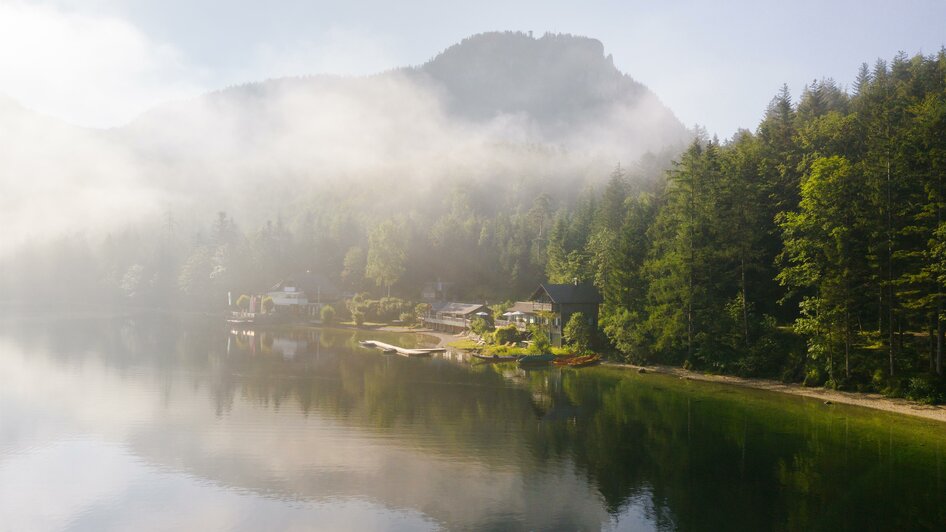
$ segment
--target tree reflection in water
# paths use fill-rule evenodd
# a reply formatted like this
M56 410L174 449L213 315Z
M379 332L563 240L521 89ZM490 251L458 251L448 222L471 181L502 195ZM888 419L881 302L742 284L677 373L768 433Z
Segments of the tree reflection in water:
M927 422L856 409L826 406L811 400L605 368L521 370L505 363L477 366L445 359L409 359L360 348L357 340L369 338L410 346L415 336L335 330L240 332L192 320L152 317L131 321L4 324L2 334L25 349L40 350L64 368L92 358L117 374L158 380L165 404L179 402L187 386L213 401L210 422L191 412L169 415L144 436L131 437L139 452L155 462L185 464L191 472L217 482L294 499L319 499L331 493L378 498L389 506L414 508L448 527L597 528L635 523L653 529L934 529L946 521L946 502L941 475L946 429ZM365 453L347 455L333 443L358 441ZM267 446L265 461L250 441L233 441L258 437ZM437 496L464 494L463 507L446 503ZM237 421L268 432L264 437L245 431Z

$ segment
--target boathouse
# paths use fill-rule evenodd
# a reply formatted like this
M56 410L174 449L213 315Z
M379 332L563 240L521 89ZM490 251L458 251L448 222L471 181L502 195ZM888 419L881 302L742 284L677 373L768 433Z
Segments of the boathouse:
M555 284L543 283L535 290L529 299L532 304L532 312L541 318L542 323L548 324L549 338L553 346L562 346L563 328L574 313L582 312L592 327L597 328L598 324L599 306L604 300L596 288L590 283L574 283L569 284Z

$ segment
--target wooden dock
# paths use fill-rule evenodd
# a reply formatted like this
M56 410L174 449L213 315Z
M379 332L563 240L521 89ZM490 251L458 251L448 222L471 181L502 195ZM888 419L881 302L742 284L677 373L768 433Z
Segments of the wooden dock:
M447 350L444 348L424 348L410 349L372 340L368 340L360 342L361 346L375 348L385 352L392 352L402 356L411 357L424 357L429 356L433 353L441 353Z

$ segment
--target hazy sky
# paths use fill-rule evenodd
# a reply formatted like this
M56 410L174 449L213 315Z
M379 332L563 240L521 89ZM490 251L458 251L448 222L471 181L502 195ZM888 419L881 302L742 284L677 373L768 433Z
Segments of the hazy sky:
M36 1L0 0L0 92L32 109L82 125L117 126L157 103L239 83L279 76L319 73L367 74L398 66L422 63L446 47L474 33L496 30L550 31L590 36L601 40L618 68L650 87L688 126L698 123L726 138L739 127L755 128L766 104L784 82L797 97L806 82L828 76L849 85L861 62L891 57L898 52L935 54L946 42L946 1L678 1L505 1L445 2L441 1L347 2L216 0L62 0Z

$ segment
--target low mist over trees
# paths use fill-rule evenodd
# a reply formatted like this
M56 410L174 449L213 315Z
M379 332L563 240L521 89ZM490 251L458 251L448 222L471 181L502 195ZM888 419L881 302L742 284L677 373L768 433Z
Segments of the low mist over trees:
M416 299L425 283L441 279L453 284L457 298L494 302L525 297L538 282L592 281L604 296L600 334L614 355L636 362L682 364L703 369L865 389L910 390L930 389L921 374L943 375L946 278L946 52L934 56L899 57L862 68L850 92L828 79L811 82L795 104L785 87L774 97L757 129L720 141L698 130L690 147L630 158L593 178L565 179L542 168L490 166L489 179L450 177L451 166L437 168L444 178L421 183L392 173L386 187L398 187L398 203L382 201L388 193L372 182L325 186L317 196L305 195L277 210L248 207L184 223L172 208L161 221L112 231L106 239L74 238L28 245L4 262L3 298L50 305L73 302L223 308L227 293L260 292L293 272L312 270L329 276L350 292L368 291ZM466 113L474 117L495 95L483 95ZM584 43L583 54L602 55L592 43ZM461 75L445 67L440 57L440 76ZM443 57L470 52L465 48L446 52ZM575 329L583 344L591 333Z

